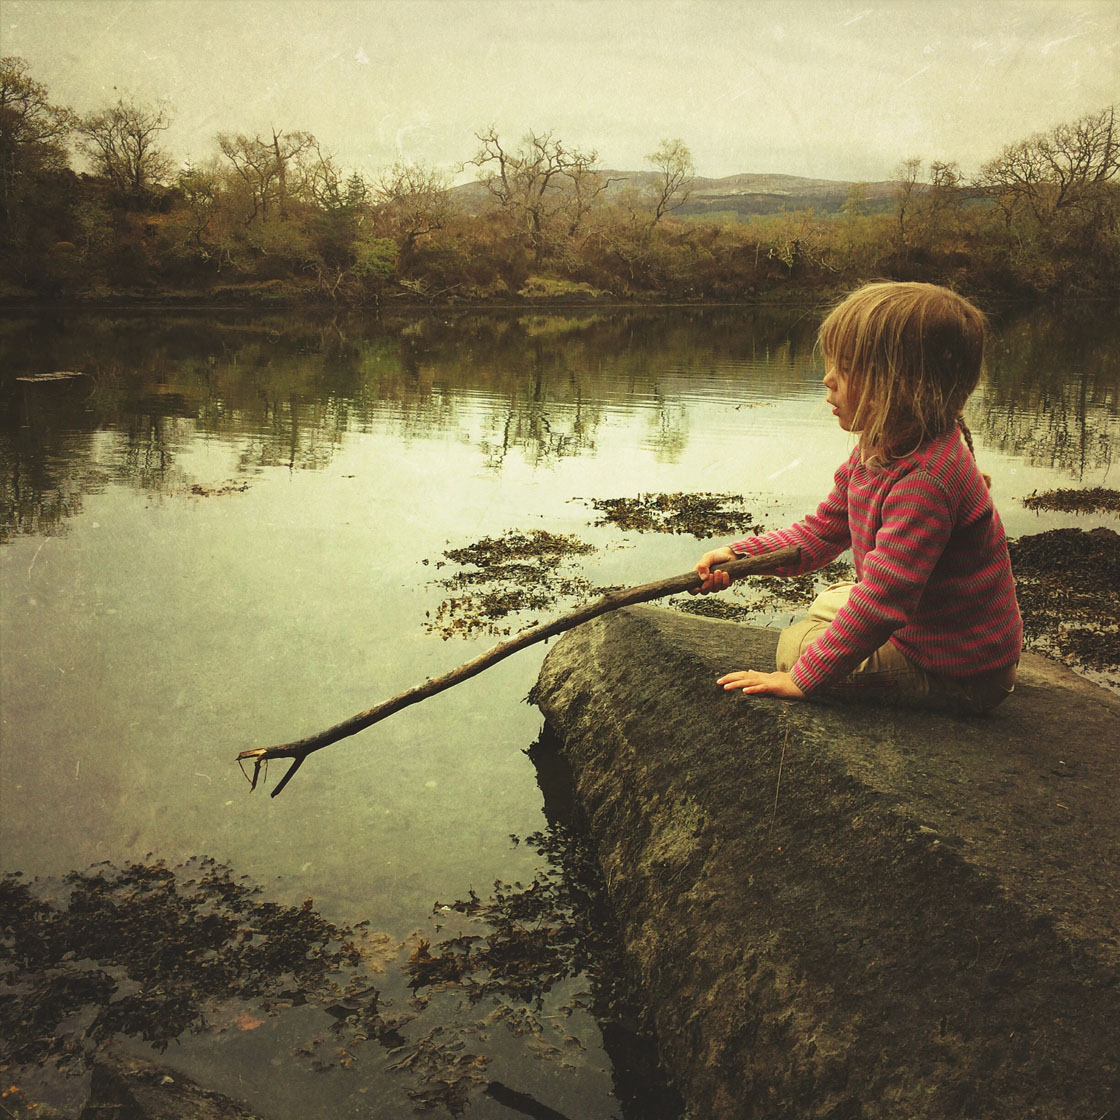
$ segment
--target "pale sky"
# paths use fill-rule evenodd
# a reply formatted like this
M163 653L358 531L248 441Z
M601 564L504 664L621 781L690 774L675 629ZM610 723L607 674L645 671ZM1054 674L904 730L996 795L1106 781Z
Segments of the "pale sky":
M216 152L216 132L268 133L272 128L311 131L344 168L375 173L402 159L453 170L477 152L476 132L492 124L511 148L530 129L551 132L570 146L598 152L600 167L636 171L664 137L684 139L702 176L764 171L867 182L890 178L903 158L958 161L967 175L1009 143L1120 100L1120 0L441 0L0 0L0 51L25 58L54 101L84 112L110 105L121 93L145 102L166 101L175 122L164 138L173 156L201 161Z

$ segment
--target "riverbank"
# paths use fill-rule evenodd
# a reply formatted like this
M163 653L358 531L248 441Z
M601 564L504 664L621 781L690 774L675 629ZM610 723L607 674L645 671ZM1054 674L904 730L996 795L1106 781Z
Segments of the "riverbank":
M13 313L45 313L70 310L90 311L101 309L166 312L187 311L287 312L310 315L345 315L387 311L422 312L456 310L528 313L540 309L577 312L582 310L676 308L709 309L736 307L769 309L780 308L826 307L853 290L854 282L826 285L786 286L747 292L735 297L715 298L701 294L693 298L656 293L619 294L607 291L566 290L550 292L461 295L441 292L428 298L411 290L385 292L373 300L335 302L282 288L254 285L196 292L122 291L48 299L34 292L0 291L0 310ZM1035 293L969 289L968 295L988 308L1101 304L1114 301L1116 293Z

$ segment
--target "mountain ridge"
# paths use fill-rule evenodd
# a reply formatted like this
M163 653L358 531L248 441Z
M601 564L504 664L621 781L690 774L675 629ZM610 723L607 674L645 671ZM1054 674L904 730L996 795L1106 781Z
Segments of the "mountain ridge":
M898 181L834 180L768 172L764 173L742 173L716 178L695 176L686 202L672 211L678 217L738 218L742 220L761 215L812 208L823 213L838 213L851 196L853 188L860 186L863 192L862 206L865 213L881 212L892 208ZM609 182L608 193L620 192L628 187L641 189L656 184L660 177L657 172L604 169L598 173ZM484 184L478 180L451 189L471 212L476 213L483 209L488 195Z

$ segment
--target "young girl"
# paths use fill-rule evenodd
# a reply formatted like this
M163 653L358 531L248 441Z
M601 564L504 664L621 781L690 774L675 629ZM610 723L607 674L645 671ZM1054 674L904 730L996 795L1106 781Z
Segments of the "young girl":
M807 617L781 633L775 673L741 669L718 679L724 689L796 700L825 693L881 702L982 712L995 706L1013 690L1023 633L1004 531L975 458L962 409L980 378L985 318L972 304L946 288L920 283L874 283L857 290L834 309L819 329L828 401L843 430L859 434L859 443L835 475L832 492L814 513L792 527L739 541L705 554L696 566L704 593L726 589L730 579L712 565L794 544L801 550L798 564L777 571L785 576L817 570L851 547L858 582L830 587L811 604Z

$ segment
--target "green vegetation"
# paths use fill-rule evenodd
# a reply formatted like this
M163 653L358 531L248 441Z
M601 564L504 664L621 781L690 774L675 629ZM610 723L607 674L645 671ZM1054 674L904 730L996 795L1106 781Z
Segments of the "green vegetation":
M888 197L857 182L839 210L774 210L775 195L728 194L701 214L687 204L696 179L690 153L683 140L663 140L643 173L612 176L597 167L597 153L575 148L549 133L530 133L513 149L491 128L478 133L477 183L455 188L438 170L400 164L372 178L341 168L308 131L274 129L269 135L218 133L211 158L181 167L160 141L171 122L165 109L124 101L84 116L55 103L21 58L0 61L0 299L379 304L389 298L437 302L562 302L604 300L736 301L829 290L871 277L940 280L969 291L1023 296L1111 294L1120 279L1118 205L1120 154L1113 106L1008 145L967 182L954 163L904 159Z

